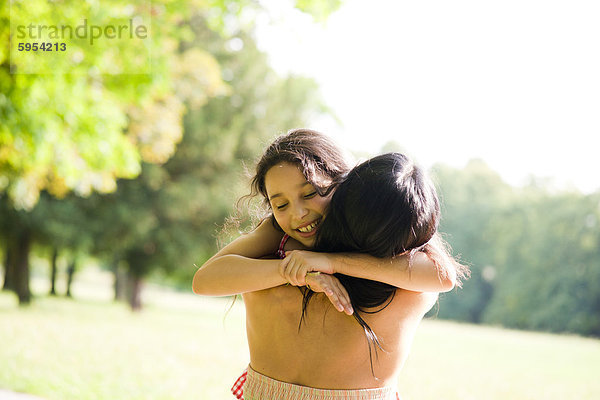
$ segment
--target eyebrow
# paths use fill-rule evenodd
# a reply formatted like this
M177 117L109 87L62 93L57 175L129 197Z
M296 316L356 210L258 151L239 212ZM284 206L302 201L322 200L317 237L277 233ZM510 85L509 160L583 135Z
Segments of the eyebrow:
M269 199L267 200L271 201L274 199L283 195L282 193L277 193L273 195L267 198ZM307 181L303 183L298 185L299 188L302 188L307 185L313 185L309 182Z

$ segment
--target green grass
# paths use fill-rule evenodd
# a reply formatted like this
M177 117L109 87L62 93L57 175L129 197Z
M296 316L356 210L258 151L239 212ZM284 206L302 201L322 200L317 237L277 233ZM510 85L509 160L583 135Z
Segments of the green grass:
M400 386L408 399L546 399L600 399L600 383L597 378L600 366L600 340L589 339L573 336L517 331L490 327L439 321L424 321L418 332L408 361L401 375Z
M109 280L96 275L81 274L73 291L76 301L60 298L38 297L30 307L20 309L13 294L0 293L0 388L31 393L51 400L88 399L230 399L229 388L249 361L245 335L243 305L239 300L227 317L228 301L172 292L150 287L146 288L145 311L133 315L126 306L110 302ZM600 367L600 341L577 337L515 331L441 321L427 320L419 328L410 357L401 375L400 388L405 400L450 399L600 399L600 384L596 378ZM44 281L36 281L34 287L38 293L45 292Z

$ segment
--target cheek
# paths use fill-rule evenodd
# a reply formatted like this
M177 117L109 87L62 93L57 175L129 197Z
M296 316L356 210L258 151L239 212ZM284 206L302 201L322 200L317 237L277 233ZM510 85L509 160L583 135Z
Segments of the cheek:
M274 217L279 226L283 228L285 227L287 221L286 214L285 212L278 211L274 211L273 214Z
M318 209L319 213L324 216L325 212L325 211L329 204L331 199L330 196L326 196L328 197L321 197L317 200L315 202L315 208Z

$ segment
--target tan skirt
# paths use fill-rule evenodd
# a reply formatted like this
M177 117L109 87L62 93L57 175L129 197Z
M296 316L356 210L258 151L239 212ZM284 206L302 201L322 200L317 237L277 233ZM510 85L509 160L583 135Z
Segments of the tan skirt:
M368 389L344 390L319 389L282 382L268 377L259 373L248 367L247 379L243 389L243 396L244 400L340 400L344 399L353 400L399 400L400 398L396 388L390 387Z

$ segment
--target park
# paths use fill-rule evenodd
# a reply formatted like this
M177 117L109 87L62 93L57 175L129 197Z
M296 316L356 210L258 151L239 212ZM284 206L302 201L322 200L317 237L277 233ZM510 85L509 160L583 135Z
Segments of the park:
M0 9L0 343L0 390L51 400L78 399L233 399L229 388L250 363L246 307L239 291L222 296L194 295L191 282L198 269L227 244L255 228L265 215L261 197L247 197L254 166L269 142L295 128L310 127L334 138L357 165L380 154L407 154L425 169L439 195L441 217L437 228L455 258L471 271L454 289L442 292L419 326L396 384L402 399L599 399L597 368L600 363L600 181L586 177L584 186L573 183L595 167L580 138L597 128L589 97L577 91L555 99L578 99L572 108L525 109L521 100L538 105L546 93L529 86L539 83L514 46L556 42L543 20L532 30L528 21L544 6L528 0L525 14L514 13L516 5L508 3L499 15L510 15L515 29L525 36L515 39L485 28L506 25L489 10L472 7L472 24L460 31L432 23L453 20L415 5L382 3L381 21L392 15L424 25L412 35L383 35L379 29L393 29L392 24L367 21L374 11L357 0L299 0L288 4L289 21L270 1L227 1L77 2L52 6L48 0L2 2ZM567 83L597 76L575 62L558 66L552 77L563 89L588 91L589 85ZM371 28L356 30L356 17L351 18L351 44L323 34L358 6ZM281 69L282 59L297 65L311 64L324 70L348 56L358 65L317 77ZM383 44L410 70L396 70L395 61L371 60L367 71L359 61L369 55L363 46L384 57L378 42L368 39L370 32L380 33ZM455 37L467 32L470 39L491 44L474 53L484 72L475 74L465 59L473 50ZM594 12L566 11L554 4L545 12L587 25ZM303 55L311 34L320 31L329 59L315 48L314 59ZM280 40L295 56L282 55L280 47L268 47L274 35L267 24L284 25ZM65 51L32 51L40 41L66 44ZM540 177L527 163L543 165L550 156L554 169ZM297 228L305 237L320 226L321 217ZM346 77L335 98L327 94L337 75ZM563 184L557 174L575 166L572 183ZM439 53L451 59L437 63L422 57ZM19 51L21 35L31 41L31 51ZM471 4L466 0L453 10L460 17ZM570 29L564 43L576 42L578 30ZM506 172L516 167L523 175L518 182ZM450 76L449 71L460 64L464 75ZM301 194L309 199L324 197L318 191ZM293 43L286 35L299 33L303 39ZM346 99L360 111L331 99ZM379 97L379 88L389 91L390 98ZM367 126L353 118L366 115ZM144 41L111 40L121 36ZM483 75L491 77L482 92ZM468 94L460 97L455 82ZM510 68L502 61L514 55ZM474 154L462 153L471 144ZM501 156L489 155L496 146Z

